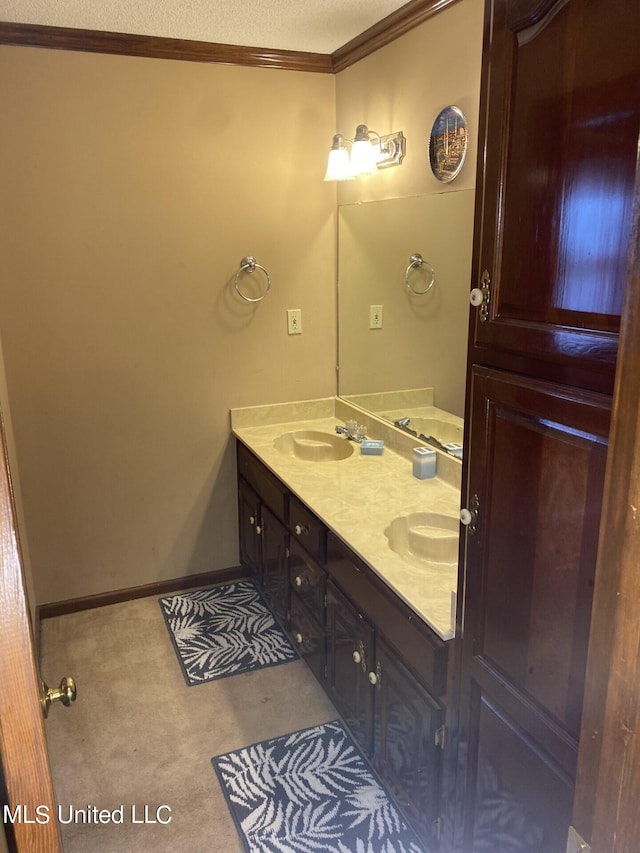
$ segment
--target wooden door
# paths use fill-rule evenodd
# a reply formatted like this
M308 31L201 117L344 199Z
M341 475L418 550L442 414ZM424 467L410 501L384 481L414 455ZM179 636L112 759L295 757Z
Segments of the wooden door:
M289 588L288 555L289 533L279 520L263 505L261 511L262 525L261 533L262 543L262 590L274 612L283 625L287 623L289 607Z
M440 804L440 782L443 742L437 734L442 724L443 713L441 708L400 661L398 655L378 637L376 641L376 671L374 729L374 766L387 787L421 836L429 846L436 845L439 824Z
M254 491L241 479L238 486L239 536L239 550L241 563L250 568L261 583L261 564L260 539L257 532L260 528L260 500Z
M327 689L336 707L349 727L353 736L367 755L372 753L373 691L368 679L369 667L374 662L374 633L370 624L339 591L330 580L327 585Z
M468 462L468 488L477 496L475 532L467 532L466 615L464 626L462 707L470 709L466 723L468 752L464 849L503 852L513 849L564 853L571 814L575 780L610 413L610 397L474 365L472 373L470 426L472 441Z
M490 280L488 312L477 310L471 342L471 360L612 394L631 220L640 116L638 69L640 22L636 0L487 0L481 107L481 156L479 166L472 286L481 288L484 276Z
M21 562L6 452L4 426L2 422L0 430L0 670L3 680L0 696L0 781L3 791L2 802L7 804L12 815L21 806L32 822L21 821L5 825L9 850L57 853L61 846L40 701L40 684ZM35 823L36 806L44 806L49 819L46 823Z

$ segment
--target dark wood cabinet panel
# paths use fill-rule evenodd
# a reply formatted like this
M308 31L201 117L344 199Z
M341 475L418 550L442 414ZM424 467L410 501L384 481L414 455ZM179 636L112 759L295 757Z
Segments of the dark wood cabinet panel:
M463 630L461 717L467 743L465 853L485 843L487 851L503 853L498 842L490 846L502 815L512 829L520 819L528 851L565 852L575 778L609 427L611 398L604 395L474 365L471 371L469 425L473 440L466 460L466 500L477 494L476 532L466 534L466 607ZM492 818L489 802L497 809Z
M472 360L608 393L612 393L634 190L637 142L640 129L637 8L632 0L595 0L589 3L491 0L487 3L481 117L485 156L479 164L473 282L479 288L485 270L491 280L487 321L482 322L482 312L473 312Z
M364 752L370 757L372 751L373 723L373 692L368 677L369 667L374 665L374 630L367 621L338 590L330 580L327 587L327 688L331 698Z
M326 574L323 568L316 564L296 540L292 539L290 544L289 565L289 576L291 588L305 605L320 625L324 625L326 580Z
M476 534L467 543L467 598L470 602L466 630L473 634L472 666L475 678L482 683L496 676L536 705L575 740L579 734L594 578L610 415L610 397L476 367L472 371L472 405L470 426L475 440L469 455L468 488L479 496L479 515Z
M243 479L260 495L261 501L269 507L276 517L286 524L288 519L288 491L282 482L245 446L241 442L237 442L237 458L238 472Z
M471 739L472 771L468 791L469 807L465 829L465 850L498 853L517 850L526 853L565 853L573 796L573 781L560 768L553 755L546 752L512 719L477 688L472 695L473 716L476 724Z
M288 631L300 655L314 673L316 677L324 686L326 679L325 675L326 667L325 633L322 625L309 611L297 594L292 590L290 604L290 615Z
M440 772L442 761L441 737L443 718L442 708L424 689L383 640L376 640L376 667L374 737L374 766L386 783L396 800L424 838L436 841L437 821L440 811Z
M261 509L262 565L262 592L278 618L284 625L288 617L289 605L288 548L289 544L289 535L287 530L270 511L264 504Z
M255 529L259 526L260 510L260 500L254 491L241 479L238 484L239 537L239 553L241 564L248 566L261 583L261 560L260 539Z

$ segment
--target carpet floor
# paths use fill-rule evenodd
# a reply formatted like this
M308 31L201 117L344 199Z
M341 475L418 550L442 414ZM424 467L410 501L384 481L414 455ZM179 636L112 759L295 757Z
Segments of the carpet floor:
M65 853L217 853L241 853L243 847L224 795L211 765L211 757L336 719L336 710L305 664L299 660L212 681L191 690L185 681L155 596L44 620L41 629L41 674L49 685L57 684L63 675L73 675L79 688L77 702L68 709L58 705L51 710L46 727L56 799L66 820L70 808L92 815L104 809L117 819L122 808L122 823L81 822L81 816L61 826Z

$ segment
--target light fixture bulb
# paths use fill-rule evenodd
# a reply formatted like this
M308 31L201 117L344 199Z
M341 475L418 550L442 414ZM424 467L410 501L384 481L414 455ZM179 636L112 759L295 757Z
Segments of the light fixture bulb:
M330 149L324 181L337 181L352 180L354 177L352 170L348 151L343 143L343 138L341 134L334 135L332 145Z
M379 150L379 147L373 145L366 125L362 124L357 126L356 132L352 146L351 159L351 170L354 175L376 174L378 170L376 162L376 154Z

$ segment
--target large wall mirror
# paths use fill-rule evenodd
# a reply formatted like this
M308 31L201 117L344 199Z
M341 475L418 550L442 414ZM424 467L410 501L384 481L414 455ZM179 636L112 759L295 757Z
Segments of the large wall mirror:
M473 188L412 197L389 199L344 205L339 208L338 297L339 395L371 412L442 445L462 443L474 203ZM424 264L412 261L417 254L423 257ZM434 285L429 288L432 266L434 274ZM457 456L462 452L455 447L449 449Z

